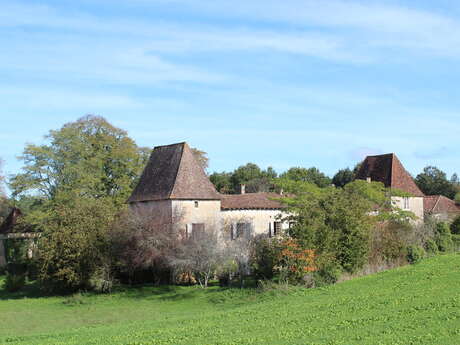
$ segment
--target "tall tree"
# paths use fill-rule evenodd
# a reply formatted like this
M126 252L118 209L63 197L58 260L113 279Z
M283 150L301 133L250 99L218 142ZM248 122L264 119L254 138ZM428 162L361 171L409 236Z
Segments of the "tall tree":
M351 182L354 180L354 173L348 167L344 169L340 169L334 176L332 180L332 183L337 187L342 187Z
M45 137L49 143L41 145L28 144L25 148L21 159L24 163L23 172L11 178L10 184L14 197L32 192L50 200L54 199L58 193L71 193L77 197L107 198L117 205L124 203L131 191L147 159L147 149L138 147L125 131L115 127L103 118L98 116L89 115L64 125L60 130L52 130Z
M219 173L215 172L209 176L210 180L214 185L216 188L218 192L225 194L230 194L234 192L231 180L232 173L223 172Z
M434 166L426 166L423 170L415 179L416 184L421 190L421 191L427 195L443 195L449 198L453 199L456 193L456 189L453 183L448 180L445 173L441 170Z
M323 173L318 169L314 167L308 168L294 167L280 175L280 178L296 181L312 183L316 185L321 188L329 186L331 183L331 179Z

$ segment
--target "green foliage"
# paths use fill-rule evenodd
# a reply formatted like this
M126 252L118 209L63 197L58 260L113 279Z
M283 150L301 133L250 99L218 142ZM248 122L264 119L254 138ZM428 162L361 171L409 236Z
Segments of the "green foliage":
M455 194L455 198L454 199L457 205L460 205L460 192L458 192Z
M206 290L193 287L161 286L140 286L133 288L121 288L108 295L82 294L73 297L49 297L12 294L0 289L0 307L2 318L0 325L0 343L14 345L66 345L89 344L107 345L111 344L154 345L229 344L235 345L316 344L321 345L330 344L431 345L435 344L458 345L458 282L460 278L460 255L446 255L423 260L420 264L408 266L318 289L308 289L292 287L280 290L277 286L262 293L260 289L242 289L211 287ZM76 300L63 305L64 300Z
M369 215L374 205L375 200L382 202L386 199L383 192L378 192L382 186L375 184L371 184L361 181L357 181L347 184L344 189L328 188L320 188L309 183L297 182L284 183L280 185L289 192L294 192L296 196L285 199L290 215L286 220L294 222L294 226L290 229L290 235L302 242L304 248L314 249L320 257L325 255L333 259L346 271L353 272L362 267L367 261L369 235L374 218Z
M407 247L407 257L406 255L407 261L411 264L415 264L421 261L426 255L425 249L419 246L412 245Z
M460 235L460 215L453 220L453 221L450 226L450 230L452 234L455 234Z
M211 181L219 192L227 194L235 194L240 193L240 186L244 183L246 186L246 192L250 193L261 192L267 192L273 190L273 185L272 180L277 177L277 173L272 167L268 167L266 170L262 170L259 166L253 163L247 163L247 164L239 167L232 172L220 172L222 173L215 172L209 176Z
M428 239L425 243L425 250L427 254L427 255L434 256L432 255L437 255L439 251L437 243L432 239Z
M343 187L347 184L353 181L355 175L352 170L351 170L347 167L346 169L342 169L337 172L333 177L332 182L336 187Z
M342 274L342 270L341 266L337 262L332 259L328 258L323 258L322 262L319 263L320 268L313 274L314 281L314 285L317 287L325 286L335 284L338 280Z
M321 188L323 188L331 185L331 179L328 177L318 169L314 167L308 168L294 167L280 175L280 178L290 180L302 182L306 182L314 184Z
M277 263L277 254L279 251L279 242L276 238L272 239L263 237L255 239L252 243L251 250L250 264L253 276L258 280L269 280L273 278L275 273L275 267Z
M445 173L436 167L432 166L426 166L423 170L415 179L416 184L421 190L421 191L427 195L443 195L451 199L454 198L457 191L455 184L448 180Z
M101 266L107 264L108 250L108 240L107 235L108 229L115 215L116 210L111 203L103 199L93 199L77 198L62 201L58 198L57 203L48 217L45 224L45 230L38 244L40 270L39 278L45 288L54 291L73 291L78 289L91 287L90 280Z
M447 252L451 250L453 246L452 237L449 227L447 223L441 222L436 225L436 235L435 240L437 245L440 252Z
M14 196L32 193L53 200L57 194L72 193L80 197L108 198L118 205L124 204L146 161L146 150L138 148L132 139L128 137L126 132L111 125L104 118L95 116L86 116L74 122L68 123L58 130L51 130L45 138L50 142L46 145L38 145L28 144L25 149L21 158L24 162L23 173L18 174L11 179L10 184Z
M454 234L452 235L453 249L455 251L460 251L460 234Z
M231 180L232 173L223 172L221 173L215 172L209 176L210 180L214 185L217 190L221 193L226 194L230 194L233 192L233 188Z
M15 292L19 291L24 288L24 287L26 283L26 274L24 273L19 273L15 274L11 273L6 273L6 278L4 284L4 289L9 292Z

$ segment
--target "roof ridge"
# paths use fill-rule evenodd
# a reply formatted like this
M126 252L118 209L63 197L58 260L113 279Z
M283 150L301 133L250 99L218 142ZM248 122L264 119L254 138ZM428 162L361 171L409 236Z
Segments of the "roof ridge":
M170 199L173 194L173 192L175 188L176 187L178 174L180 170L180 167L183 163L184 146L186 145L186 142L181 142L183 143L179 143L168 145L160 146L160 147L179 146L181 147L181 151L179 160L179 164L177 166L176 173L175 171L174 178L174 182L172 187L169 192L168 197Z

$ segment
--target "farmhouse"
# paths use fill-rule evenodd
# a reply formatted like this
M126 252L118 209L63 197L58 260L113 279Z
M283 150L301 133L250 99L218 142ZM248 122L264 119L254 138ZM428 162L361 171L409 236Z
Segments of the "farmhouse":
M279 200L283 196L273 193L245 193L245 187L241 187L241 194L226 195L218 193L195 158L187 142L155 147L139 182L128 201L131 209L141 216L151 217L152 221L161 226L175 225L188 236L209 227L224 229L223 236L232 239L242 236L251 236L263 234L273 236L290 226L280 221L284 206ZM381 182L396 193L391 198L394 205L404 210L411 211L417 218L417 222L422 222L426 215L433 215L439 218L444 218L460 213L460 209L453 201L442 196L425 196L418 187L395 154L367 156L361 165L356 177L358 179Z
M187 142L170 145L155 147L139 182L128 201L131 209L141 216L151 217L153 222L161 226L175 225L188 236L209 227L224 229L223 234L228 239L234 239L238 237L248 237L261 234L273 236L288 226L277 219L282 215L283 206L278 200L280 195L273 193L245 193L245 187L241 187L241 194L231 195L225 195L218 193L195 158Z
M415 183L410 174L405 169L398 158L394 153L390 154L367 156L360 166L356 178L369 181L374 181L383 183L386 187L396 191L401 191L407 194L407 196L391 196L392 203L401 209L413 212L419 221L423 221L424 215L424 195Z

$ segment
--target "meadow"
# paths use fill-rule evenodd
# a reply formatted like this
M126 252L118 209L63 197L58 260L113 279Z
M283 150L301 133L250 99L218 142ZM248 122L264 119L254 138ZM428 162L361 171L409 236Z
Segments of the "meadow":
M12 294L0 289L0 344L108 344L145 345L212 344L227 345L250 344L402 344L458 345L460 341L460 254L450 254L427 259L418 264L350 280L330 287L311 289L295 288L285 291L260 291L256 289L244 289L212 287L206 290L195 287L179 287L175 286L122 288L108 295L86 294L64 296L42 297L31 284L26 291Z

